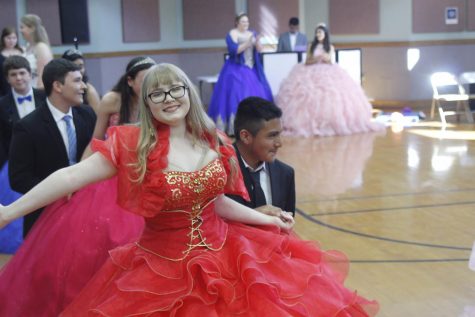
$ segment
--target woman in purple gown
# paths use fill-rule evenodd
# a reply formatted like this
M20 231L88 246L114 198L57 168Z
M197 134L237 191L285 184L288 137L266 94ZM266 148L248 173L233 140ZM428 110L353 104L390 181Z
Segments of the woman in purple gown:
M66 197L58 200L47 207L30 232L18 252L0 272L0 316L57 316L72 300L107 259L109 250L136 239L143 230L144 222L141 217L124 211L117 203L117 176L98 183L87 186L73 194L71 198ZM104 96L99 108L94 136L99 139L104 139L107 127L136 122L138 118L138 97L145 72L156 63L150 57L136 57L129 62L125 73L113 89ZM93 153L89 149L85 155Z
M218 81L215 86L208 110L208 114L215 121L218 128L231 135L234 133L233 123L239 102L249 96L258 96L272 101L273 97L270 87L264 74L260 59L259 51L261 50L258 39L255 32L249 30L249 20L247 14L241 14L234 19L236 27L230 31L226 37L226 41L229 57L226 61L219 75Z

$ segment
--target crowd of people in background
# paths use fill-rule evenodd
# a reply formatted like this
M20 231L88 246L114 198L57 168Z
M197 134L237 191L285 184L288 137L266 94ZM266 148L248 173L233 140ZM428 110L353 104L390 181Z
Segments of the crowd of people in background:
M290 18L289 31L279 37L277 51L307 51L306 63L296 65L274 98L262 68L260 35L251 29L248 14L239 14L226 37L228 56L221 71L207 111L188 75L175 65L157 62L146 55L132 58L114 88L101 97L87 76L84 55L78 49L70 49L54 59L46 31L38 15L28 14L21 18L20 32L27 45L21 48L15 28L5 28L2 32L0 48L3 79L0 83L0 226L0 253L16 253L0 271L0 298L7 299L0 306L0 316L85 316L91 314L107 316L176 316L181 315L226 316L237 314L245 316L374 316L378 310L378 302L365 299L343 285L348 272L348 260L342 252L322 250L317 244L299 239L291 230L295 222L296 201L294 169L276 158L283 136L332 136L380 130L384 128L371 121L371 107L362 89L334 61L329 32L325 25L318 25L311 44L299 30L298 18Z

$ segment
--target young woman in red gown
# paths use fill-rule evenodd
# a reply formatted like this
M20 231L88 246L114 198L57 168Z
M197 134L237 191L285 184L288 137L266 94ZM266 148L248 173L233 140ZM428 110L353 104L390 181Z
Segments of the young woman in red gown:
M295 221L284 212L278 216L269 216L248 208L226 197L224 193L240 194L248 198L231 143L215 129L214 123L207 117L190 80L178 67L168 64L158 64L147 73L142 87L140 124L109 128L107 141L94 141L93 149L97 152L86 160L74 166L58 171L12 205L0 208L0 225L87 184L117 175L118 179L118 205L145 218L145 230L137 241L112 250L109 259L61 316L312 316L373 316L378 308L377 303L366 300L344 286L343 282L348 270L348 260L341 252L321 250L316 242L300 240L289 232Z
M38 220L15 255L0 272L0 316L26 316L45 317L56 316L76 297L79 292L101 267L109 256L108 251L116 247L135 240L139 237L144 227L143 217L124 211L117 203L117 176L84 187L71 196L60 199L45 208L42 215ZM146 71L156 63L149 57L140 56L132 59L128 64L125 72L113 89L105 95L97 111L97 119L94 134L98 139L104 140L108 126L127 124L138 121L138 103L141 85Z

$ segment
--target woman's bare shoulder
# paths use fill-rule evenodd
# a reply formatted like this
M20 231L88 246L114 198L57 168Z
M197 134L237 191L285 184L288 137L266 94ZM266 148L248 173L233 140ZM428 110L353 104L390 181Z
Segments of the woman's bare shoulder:
M100 110L104 112L111 113L117 113L120 109L121 97L119 93L112 91L107 93L103 96L103 97L100 104Z

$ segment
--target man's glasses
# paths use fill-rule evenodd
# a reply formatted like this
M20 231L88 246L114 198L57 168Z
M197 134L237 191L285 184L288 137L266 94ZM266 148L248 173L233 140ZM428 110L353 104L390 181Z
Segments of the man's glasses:
M167 91L156 91L149 94L148 97L151 101L155 104L161 103L165 101L167 95L170 95L173 99L177 99L183 97L185 94L185 90L189 88L185 86L176 86Z

